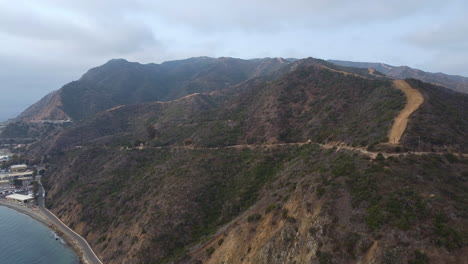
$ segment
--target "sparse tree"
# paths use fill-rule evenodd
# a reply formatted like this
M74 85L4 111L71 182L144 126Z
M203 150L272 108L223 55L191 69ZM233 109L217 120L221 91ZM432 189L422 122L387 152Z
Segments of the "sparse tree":
M155 129L153 125L151 125L147 127L147 130L148 136L150 139L154 139L158 134L156 129Z

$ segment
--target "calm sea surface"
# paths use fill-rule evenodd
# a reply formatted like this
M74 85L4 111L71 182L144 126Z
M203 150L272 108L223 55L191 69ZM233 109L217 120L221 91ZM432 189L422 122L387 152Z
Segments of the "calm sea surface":
M54 234L48 227L26 215L20 213L14 210L0 206L0 264L79 264L77 255L69 248L60 241L55 239Z

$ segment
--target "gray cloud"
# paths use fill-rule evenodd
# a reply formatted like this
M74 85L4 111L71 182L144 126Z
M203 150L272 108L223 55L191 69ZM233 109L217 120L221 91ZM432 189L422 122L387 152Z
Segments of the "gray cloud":
M328 27L346 26L356 24L369 23L379 21L385 21L422 12L432 12L444 4L439 1L416 0L410 1L401 0L389 1L361 0L350 1L346 0L292 0L288 1L272 0L263 0L251 1L247 0L229 1L224 0L216 1L203 0L190 2L179 0L169 2L159 1L154 2L140 1L141 5L146 7L147 13L156 14L170 23L184 25L204 32L233 30L254 31L274 31L296 27L309 27L313 26Z
M442 24L428 25L425 27L409 34L403 38L410 43L419 47L438 51L445 50L456 50L460 52L468 53L468 21L465 19L459 19Z
M102 18L89 16L89 13L73 11L67 14L67 9L60 8L49 10L48 13L34 8L29 9L21 7L9 8L8 7L0 9L0 33L19 38L33 40L40 42L47 42L47 46L76 54L94 55L99 54L104 55L127 54L137 51L146 46L150 46L159 45L152 31L147 25L137 23L124 17L117 17L104 12L100 14Z

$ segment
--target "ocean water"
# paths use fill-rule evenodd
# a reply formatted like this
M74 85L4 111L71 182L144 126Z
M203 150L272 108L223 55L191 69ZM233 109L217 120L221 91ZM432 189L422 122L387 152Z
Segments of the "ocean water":
M0 264L79 264L78 256L60 240L56 240L55 235L48 227L26 215L20 213L12 209L0 205Z

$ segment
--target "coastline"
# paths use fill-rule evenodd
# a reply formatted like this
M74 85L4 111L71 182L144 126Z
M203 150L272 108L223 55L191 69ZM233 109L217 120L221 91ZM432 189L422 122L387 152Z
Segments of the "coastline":
M78 245L78 244L74 239L63 232L58 227L42 214L37 208L24 206L19 204L2 199L0 199L0 206L4 206L26 215L43 224L55 232L55 233L66 241L68 247L72 249L75 252L79 259L79 264L88 264L88 261L85 260L84 255L82 249Z

